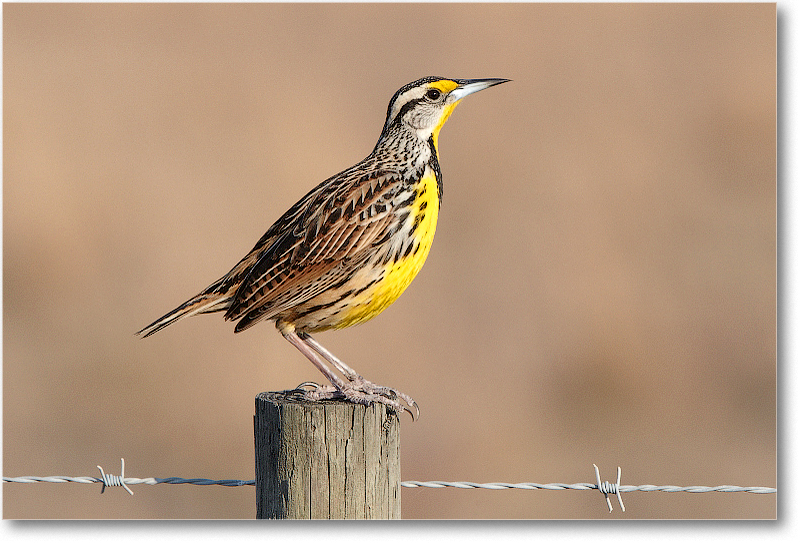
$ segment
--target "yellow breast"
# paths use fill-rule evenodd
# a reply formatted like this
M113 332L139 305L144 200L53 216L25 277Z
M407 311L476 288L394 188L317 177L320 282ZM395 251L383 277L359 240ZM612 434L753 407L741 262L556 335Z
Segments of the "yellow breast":
M417 196L410 209L407 221L401 231L408 235L412 246L408 253L384 265L382 277L373 286L362 293L335 328L342 328L363 322L376 316L394 302L410 284L422 267L429 253L434 237L439 211L439 198L436 177L432 171L428 171L417 186Z

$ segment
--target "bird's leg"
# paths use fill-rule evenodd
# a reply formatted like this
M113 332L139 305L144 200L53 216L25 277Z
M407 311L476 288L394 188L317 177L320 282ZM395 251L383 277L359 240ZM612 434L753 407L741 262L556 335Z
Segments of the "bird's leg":
M301 339L318 353L326 360L332 364L351 382L364 381L363 377L333 354L312 337L310 334L303 332L297 333Z
M323 360L324 356L317 352L307 341L307 333L302 337L291 328L286 327L280 331L285 338L309 359L333 385L333 387L320 387L313 390L302 389L303 394L306 399L314 401L325 399L345 399L352 402L367 405L378 402L386 405L399 413L406 410L414 417L413 413L394 398L369 390L362 390L350 382L345 382L331 370Z
M290 331L282 331L283 337L293 345L311 361L317 368L333 385L333 390L341 392L346 385L343 380L336 375L320 358L318 354L307 344L299 337L297 333L292 330ZM315 392L323 391L326 387L319 387Z
M412 420L418 418L419 414L419 408L415 401L409 396L395 389L377 385L367 380L333 354L307 333L301 331L298 335L301 339L304 342L341 372L355 389L369 394L378 395L393 399L398 397L405 401L407 405L414 408L416 412L416 416L409 410L404 407L412 416Z

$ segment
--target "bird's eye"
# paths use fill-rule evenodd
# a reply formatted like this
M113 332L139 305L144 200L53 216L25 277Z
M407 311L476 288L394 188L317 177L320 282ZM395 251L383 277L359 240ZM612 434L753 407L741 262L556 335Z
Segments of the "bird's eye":
M438 100L441 95L440 91L436 89L430 89L426 92L425 96L430 100L434 100L432 101Z

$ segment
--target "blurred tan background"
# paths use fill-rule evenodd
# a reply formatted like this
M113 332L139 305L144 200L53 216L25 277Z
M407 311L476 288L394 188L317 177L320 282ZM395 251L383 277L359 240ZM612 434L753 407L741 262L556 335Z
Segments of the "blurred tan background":
M253 398L261 391L286 389L321 375L267 323L237 336L219 314L192 318L142 341L132 334L224 274L287 208L320 181L366 156L379 136L389 98L401 85L426 75L511 78L511 82L466 99L444 129L439 143L445 189L436 242L423 272L395 306L364 326L318 336L325 345L371 380L412 394L423 410L419 422L402 419L402 479L490 482L593 482L593 462L608 481L622 465L623 484L776 486L776 5L49 5L5 4L4 11L3 326L4 475L97 475L97 463L116 475L122 456L132 477L253 478ZM774 518L776 495L634 493L623 496L628 512L609 515L601 495L591 492L403 489L403 518ZM100 486L4 484L4 518L255 518L254 489L161 485L100 493Z

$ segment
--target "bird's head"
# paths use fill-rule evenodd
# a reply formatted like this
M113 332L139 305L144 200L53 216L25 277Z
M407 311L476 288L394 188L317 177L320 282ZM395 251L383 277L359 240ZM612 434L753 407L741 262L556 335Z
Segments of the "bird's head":
M451 79L429 76L407 84L396 92L389 103L386 120L381 138L387 136L392 129L399 128L414 131L420 139L426 141L432 137L435 147L438 143L438 133L460 100L468 95L510 80L497 78L483 79Z

